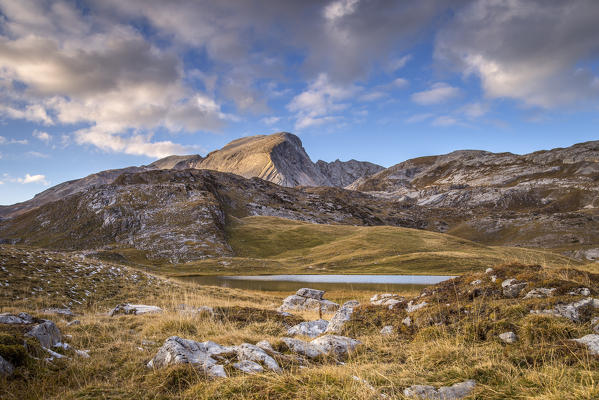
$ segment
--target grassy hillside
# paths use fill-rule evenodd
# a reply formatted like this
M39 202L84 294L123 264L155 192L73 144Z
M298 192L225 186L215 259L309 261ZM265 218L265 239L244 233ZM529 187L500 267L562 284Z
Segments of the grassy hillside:
M421 230L384 226L369 227L342 225L325 225L308 223L273 217L255 216L232 220L227 227L227 239L237 257L222 259L211 259L168 268L174 273L230 274L303 273L362 273L457 274L480 268L508 262L517 262L552 266L577 265L575 260L548 252L530 249L484 245L450 235Z

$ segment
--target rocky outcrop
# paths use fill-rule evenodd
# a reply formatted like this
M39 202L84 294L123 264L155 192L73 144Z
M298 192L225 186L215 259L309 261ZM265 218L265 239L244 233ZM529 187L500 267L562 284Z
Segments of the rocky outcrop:
M579 323L589 321L593 312L593 310L599 308L599 300L591 298L586 298L573 303L563 304L557 304L553 309L535 310L531 310L531 313L549 315L567 318L574 322Z
M139 315L151 313L161 313L162 309L159 307L150 305L146 305L132 304L125 303L118 305L109 312L109 316L112 316L121 314L130 315L128 314L135 315Z
M468 396L475 387L477 383L473 380L469 380L449 386L444 386L437 389L435 387L427 385L414 385L404 390L404 396L417 399L436 400L457 400L462 398Z
M374 305L380 305L388 307L389 309L393 309L396 305L401 304L405 302L405 298L396 294L387 293L383 294L376 294L370 298L370 303Z
M581 338L577 339L573 339L573 341L580 343L586 346L590 354L595 355L599 355L599 335L597 334L588 334L590 335L586 335Z
M336 303L323 299L324 291L306 288L302 288L297 291L295 295L291 295L284 299L283 304L279 307L278 311L294 311L313 310L325 312L332 312L338 309L339 305Z
M22 313L14 314L6 313L0 314L0 324L31 324L36 320L32 316L24 312L20 312Z

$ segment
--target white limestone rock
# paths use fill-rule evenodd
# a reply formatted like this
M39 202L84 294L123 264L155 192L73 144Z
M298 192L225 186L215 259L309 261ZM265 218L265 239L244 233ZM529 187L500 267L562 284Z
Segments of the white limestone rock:
M275 372L282 372L282 370L274 358L269 355L261 348L255 345L244 343L240 345L235 347L238 359L241 361L247 360L264 364L267 368Z
M501 340L505 343L509 343L508 344L514 343L518 341L518 339L517 335L513 332L509 331L511 332L505 332L498 335Z
M541 298L552 297L557 289L555 288L536 288L531 290L525 295L524 299L537 298Z
M573 339L573 341L583 344L588 348L590 354L595 355L599 355L599 335L597 334L589 334L577 339Z
M326 331L328 326L329 326L329 322L325 320L319 319L320 320L302 322L288 329L287 334L291 336L302 335L312 337L316 337L320 335Z
M413 312L422 308L426 306L429 303L425 302L425 301L415 305L413 301L410 301L407 306L406 311L409 313Z
M338 358L342 358L346 356L358 346L362 343L355 339L343 336L331 335L326 335L315 339L311 341L311 344L316 346L321 349L323 353L328 355L332 355Z
M381 335L389 335L393 334L393 326L389 325L387 325L382 328L380 332Z
M475 380L469 380L455 384L451 386L444 386L437 389L435 387L428 385L414 385L404 390L404 396L411 398L431 400L458 400L469 395L476 385Z
M326 329L325 333L340 333L342 330L346 322L350 320L352 315L355 308L359 306L359 302L355 300L351 300L343 304L335 314L330 321Z
M168 338L152 359L147 365L151 368L162 368L171 365L188 363L201 370L211 377L225 377L227 376L221 364L220 366L212 356L228 353L235 353L235 348L221 346L213 342L198 342L181 338L177 336L173 336Z
M296 311L313 310L318 311L319 309L323 312L331 312L335 311L339 308L339 304L323 299L324 291L307 288L301 288L293 295L291 295L284 299L283 304L278 309L279 312L290 311Z
M582 287L569 292L568 291L568 295L573 295L590 296L591 293L589 288L583 287Z
M16 314L4 313L0 314L0 324L30 324L34 322L34 318L30 315L24 312Z
M120 314L126 314L139 315L151 313L160 313L163 311L160 307L149 305L142 305L130 304L126 303L124 304L120 304L110 311L109 316L112 316Z
M253 361L249 360L243 360L233 364L233 367L245 373L249 374L253 374L260 373L264 371L264 368L259 364Z
M304 341L299 339L283 337L282 340L290 351L304 356L313 359L314 359L324 354L321 348L309 342Z
M42 311L43 314L59 315L68 316L74 316L75 314L68 308L47 308Z

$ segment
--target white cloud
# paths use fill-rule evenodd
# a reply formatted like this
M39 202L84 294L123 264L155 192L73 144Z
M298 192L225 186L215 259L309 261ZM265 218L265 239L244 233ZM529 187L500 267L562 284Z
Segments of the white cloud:
M469 118L473 119L478 118L488 113L490 109L489 104L477 102L476 102L465 105L460 111Z
M407 63L409 61L412 59L412 55L407 55L400 58L395 59L388 63L387 70L390 72L394 72L404 67Z
M336 0L331 3L325 7L323 15L328 20L334 21L342 18L355 12L358 0Z
M423 105L430 105L442 103L456 97L460 94L460 90L447 84L442 82L438 82L433 84L429 90L414 93L411 97L414 102Z
M485 95L490 98L512 98L534 107L549 108L595 102L599 97L599 88L592 86L598 74L589 64L595 64L599 51L599 3L595 0L561 1L529 0L475 0L459 12L451 23L437 34L435 49L435 58L442 63L453 66L467 75L479 76Z
M40 183L47 186L49 183L46 179L45 175L39 174L35 175L31 175L27 173L24 178L17 178L17 182L23 184L36 183Z
M32 132L32 136L46 143L48 143L52 140L52 136L48 133L44 131L35 130Z
M266 117L261 120L262 122L263 123L267 125L273 125L279 122L281 119L280 117L272 116L270 117Z
M186 154L190 152L191 147L178 144L169 141L151 142L151 135L134 134L129 136L122 136L115 133L107 132L101 130L97 128L79 130L75 134L75 141L79 144L90 144L95 146L104 151L117 152L133 155L141 155L156 158L161 158L170 155L179 154Z
M331 83L326 74L320 74L318 78L311 83L305 91L295 96L287 106L289 111L296 113L296 129L301 129L324 124L334 122L340 119L340 115L335 115L348 107L346 101L353 97L360 89L356 87L348 85L338 85Z
M419 114L416 114L406 119L405 122L410 123L415 123L422 122L433 117L434 115L430 113L423 113Z
M49 154L48 156L47 154L35 151L28 151L26 154L31 157L38 158L49 158Z
M458 124L459 121L453 117L449 116L439 116L433 120L431 124L434 126L443 127L452 126Z
M7 144L17 144L24 145L28 144L28 140L26 139L7 139L6 137L0 136L0 145Z
M408 86L409 84L408 80L401 78L396 78L392 83L393 86L397 88L402 88Z
M105 148L153 157L168 148L183 149L171 142L141 143L139 131L151 132L163 128L171 132L217 131L234 116L222 112L214 97L185 85L182 62L174 52L151 45L138 31L128 26L105 20L90 13L85 15L73 5L61 2L50 4L40 0L31 0L21 6L9 1L0 0L0 10L5 18L0 23L10 35L0 36L0 81L12 88L1 95L0 114L10 118L23 119L45 124L86 125L95 132L119 134L118 146L102 144L99 140L78 140ZM50 141L41 131L38 138L44 141Z

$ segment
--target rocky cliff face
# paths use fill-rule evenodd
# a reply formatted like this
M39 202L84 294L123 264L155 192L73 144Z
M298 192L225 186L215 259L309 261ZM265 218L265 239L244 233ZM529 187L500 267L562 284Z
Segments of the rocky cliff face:
M353 160L353 159L346 162L343 162L338 159L336 161L328 163L321 160L317 161L316 166L324 176L328 178L330 186L343 187L350 185L360 178L365 178L375 174L385 169L384 167L372 163Z

